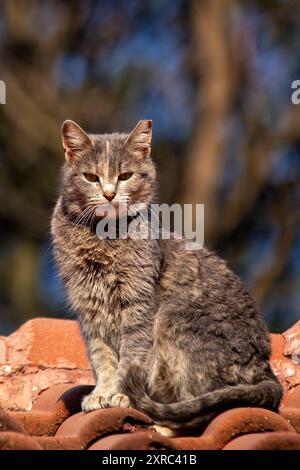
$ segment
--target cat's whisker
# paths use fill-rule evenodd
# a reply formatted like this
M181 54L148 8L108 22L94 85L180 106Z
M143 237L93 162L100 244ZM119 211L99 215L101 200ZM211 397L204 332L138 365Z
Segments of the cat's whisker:
M103 198L99 197L92 197L94 198L89 198L89 202L95 202L99 201L99 202L103 201Z
M94 221L96 216L96 211L92 212L92 215L91 220L89 225L90 227L93 226Z
M49 246L48 245L46 252L48 256L49 252L50 254L54 245L54 242L51 242Z
M83 223L87 223L89 219L91 214L93 213L96 208L96 207L91 206L88 211L87 211L83 220Z
M93 211L93 208L89 206L90 207L86 207L80 215L75 219L74 226L72 233L72 237L74 234L74 232L79 225L79 224L84 222L85 217L89 214L92 209Z
M96 206L96 207L100 205L104 204L106 203L102 200L94 200L96 201L91 201L86 205L91 206Z
M78 225L79 225L79 224L84 217L85 215L88 210L87 206L75 220L74 224L76 225L74 226Z
M82 223L83 225L89 213L91 212L92 208L90 207L88 208L84 211L83 215L80 220L79 220L77 224Z
M95 206L94 210L90 211L89 215L87 216L86 223L89 226L87 227L91 227L92 224L94 219L96 208Z

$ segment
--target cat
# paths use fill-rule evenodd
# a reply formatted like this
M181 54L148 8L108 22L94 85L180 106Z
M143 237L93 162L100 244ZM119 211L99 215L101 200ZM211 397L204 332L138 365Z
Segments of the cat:
M278 410L282 395L282 387L271 369L269 361L270 351L269 336L264 322L250 294L245 290L241 281L220 258L205 248L191 251L184 249L182 240L121 240L99 239L96 233L96 208L102 206L141 203L148 206L153 202L156 192L156 170L151 157L152 121L143 119L130 134L89 135L77 124L69 120L62 125L62 139L66 158L61 177L60 193L52 218L52 232L55 256L61 278L66 287L71 308L77 312L82 335L85 341L96 382L94 390L82 400L82 408L84 412L107 407L133 407L149 415L156 424L180 432L190 429L200 429L221 411L234 407L249 406Z

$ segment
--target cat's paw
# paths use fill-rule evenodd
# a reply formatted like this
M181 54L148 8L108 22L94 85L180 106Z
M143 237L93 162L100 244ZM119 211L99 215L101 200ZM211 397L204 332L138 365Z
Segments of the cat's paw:
M82 410L87 412L103 408L118 407L126 407L124 408L130 407L130 401L128 397L124 394L120 393L110 394L101 394L95 393L86 396L82 402Z

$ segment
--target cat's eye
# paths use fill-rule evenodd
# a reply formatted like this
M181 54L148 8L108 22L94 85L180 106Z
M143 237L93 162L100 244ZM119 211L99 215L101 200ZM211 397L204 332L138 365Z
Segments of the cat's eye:
M89 182L90 182L94 183L99 181L99 177L95 174L89 173L83 173L84 178Z
M120 181L124 181L128 180L132 177L133 173L131 172L124 172L126 173L121 173L118 178Z

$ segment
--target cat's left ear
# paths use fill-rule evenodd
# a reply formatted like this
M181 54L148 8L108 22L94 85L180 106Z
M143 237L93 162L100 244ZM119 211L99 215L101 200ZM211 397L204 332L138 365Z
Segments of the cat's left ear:
M80 157L83 152L92 149L92 142L90 138L82 128L77 124L73 121L69 120L65 120L62 126L62 140L66 158L69 161L73 161Z
M134 129L131 133L127 138L125 144L130 152L135 156L139 158L146 158L150 156L151 149L152 133L152 120L140 120Z

